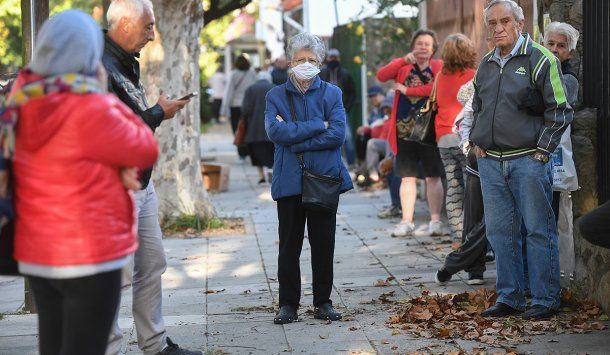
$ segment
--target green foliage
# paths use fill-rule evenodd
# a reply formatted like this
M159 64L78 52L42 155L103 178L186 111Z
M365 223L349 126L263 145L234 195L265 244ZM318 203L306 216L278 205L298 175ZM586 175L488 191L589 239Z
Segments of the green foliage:
M21 15L20 0L2 0L0 3L0 68L7 66L17 67L22 65L22 60L21 53L22 49L21 24Z
M0 70L5 67L17 68L22 66L22 44L23 42L21 30L21 0L2 0L0 3ZM61 11L74 8L92 14L95 7L102 7L102 0L50 0L50 16Z
M169 234L173 234L188 231L193 231L200 232L208 230L226 228L228 223L223 220L218 218L213 218L205 219L197 215L188 215L184 214L164 224L163 231Z

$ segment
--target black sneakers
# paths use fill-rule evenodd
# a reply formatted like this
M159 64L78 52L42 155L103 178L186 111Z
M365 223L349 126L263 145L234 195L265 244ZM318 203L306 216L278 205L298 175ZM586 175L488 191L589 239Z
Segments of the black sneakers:
M452 276L452 274L447 271L444 267L441 267L437 272L435 276L435 282L439 285L445 285L451 280Z
M166 341L167 341L167 347L157 354L160 355L203 355L203 352L199 351L193 351L181 348L176 344L172 342L170 338L168 337Z

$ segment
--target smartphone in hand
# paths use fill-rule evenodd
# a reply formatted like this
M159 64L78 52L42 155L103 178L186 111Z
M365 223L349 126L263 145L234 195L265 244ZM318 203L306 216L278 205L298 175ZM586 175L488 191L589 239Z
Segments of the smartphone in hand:
M190 93L178 99L179 101L188 100L198 95L198 92L193 92L191 93Z

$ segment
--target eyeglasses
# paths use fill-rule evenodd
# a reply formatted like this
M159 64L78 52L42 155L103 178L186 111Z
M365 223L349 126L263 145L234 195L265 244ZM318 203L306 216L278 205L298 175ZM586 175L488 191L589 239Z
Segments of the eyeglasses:
M319 61L315 59L309 58L298 58L300 59L295 59L294 62L298 64L298 65L303 64L306 62L308 62L314 65L318 65L319 63Z

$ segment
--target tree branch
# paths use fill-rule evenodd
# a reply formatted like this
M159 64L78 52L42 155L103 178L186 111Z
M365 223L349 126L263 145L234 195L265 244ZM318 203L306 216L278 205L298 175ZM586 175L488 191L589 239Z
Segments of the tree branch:
M204 27L213 21L222 17L235 10L240 9L244 7L249 4L253 0L211 0L209 10L204 13Z

